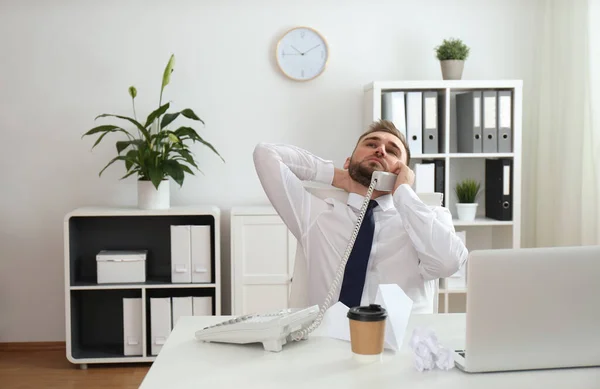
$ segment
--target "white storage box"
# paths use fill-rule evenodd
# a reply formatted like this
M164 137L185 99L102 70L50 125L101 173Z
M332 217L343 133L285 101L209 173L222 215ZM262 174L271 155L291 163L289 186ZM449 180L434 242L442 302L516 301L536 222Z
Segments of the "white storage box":
M106 283L137 283L146 281L146 260L147 250L131 251L103 250L98 253L96 258L97 262L97 281L99 284Z

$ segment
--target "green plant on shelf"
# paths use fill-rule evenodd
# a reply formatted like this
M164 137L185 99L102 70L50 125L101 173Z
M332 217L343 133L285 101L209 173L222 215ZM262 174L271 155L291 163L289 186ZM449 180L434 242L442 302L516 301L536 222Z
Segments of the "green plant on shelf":
M435 47L436 56L438 60L442 61L447 60L465 60L469 57L470 49L462 40L458 39L451 38L449 39L444 39L441 45Z
M455 191L459 203L475 203L480 192L481 187L479 182L472 179L466 179L456 184Z

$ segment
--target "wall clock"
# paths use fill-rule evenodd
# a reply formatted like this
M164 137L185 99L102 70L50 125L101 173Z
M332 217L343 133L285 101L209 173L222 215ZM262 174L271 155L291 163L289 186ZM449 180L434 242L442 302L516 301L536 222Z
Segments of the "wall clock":
M309 27L295 27L284 34L278 42L276 50L276 60L279 67L283 74L289 78L296 81L307 81L315 78L322 74L326 67L329 56L329 51L327 43L324 37L314 29Z

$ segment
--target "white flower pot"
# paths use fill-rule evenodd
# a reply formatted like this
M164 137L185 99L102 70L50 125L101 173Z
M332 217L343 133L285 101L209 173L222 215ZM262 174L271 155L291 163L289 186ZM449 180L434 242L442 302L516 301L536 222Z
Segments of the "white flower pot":
M464 221L472 221L475 219L478 203L457 203L456 205L458 217L459 220Z
M440 62L443 80L461 80L464 66L464 60L445 60Z
M170 206L170 184L169 180L162 180L157 190L151 181L147 180L138 180L137 192L138 196L138 207L141 209L168 209Z

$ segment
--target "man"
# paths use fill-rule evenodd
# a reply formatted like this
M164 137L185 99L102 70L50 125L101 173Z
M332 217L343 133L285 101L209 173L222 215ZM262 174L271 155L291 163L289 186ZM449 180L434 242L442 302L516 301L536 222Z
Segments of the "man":
M345 161L344 169L335 168L331 161L320 158L303 149L289 145L259 143L254 150L254 162L259 179L271 203L300 244L307 260L308 288L309 303L321 305L325 299L352 234L374 170L396 173L397 178L392 192L373 191L371 199L375 200L366 213L352 253L346 266L344 277L331 304L339 300L348 306L365 305L374 302L379 284L396 283L413 301L413 312L433 312L434 288L436 280L453 274L465 263L468 253L466 247L455 233L450 212L444 207L431 207L424 204L412 189L415 177L409 166L410 152L404 137L390 121L381 120L373 123L359 139L351 156ZM301 181L314 181L332 185L349 193L346 204L331 198L323 200L309 193ZM363 257L358 256L362 249Z

